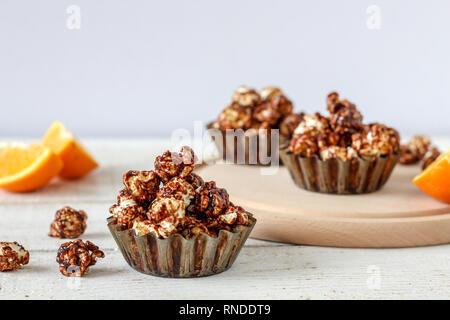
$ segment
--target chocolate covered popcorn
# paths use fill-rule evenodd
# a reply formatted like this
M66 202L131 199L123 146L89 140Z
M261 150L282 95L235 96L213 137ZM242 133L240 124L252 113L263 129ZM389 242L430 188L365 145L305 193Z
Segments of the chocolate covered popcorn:
M416 135L410 139L407 143L401 146L401 155L399 161L402 164L406 165L415 164L422 161L422 168L424 169L436 159L441 154L438 148L432 145L431 139L425 135Z
M104 258L104 253L95 245L89 241L84 242L78 239L78 240L63 243L60 247L57 253L56 261L59 265L60 272L65 276L70 277L74 276L79 278L89 271L90 267L96 264L98 258Z
M83 234L87 226L86 221L87 221L87 217L86 213L82 210L76 210L68 206L66 206L56 212L54 220L51 224L50 229L49 236L59 238L76 238Z
M126 183L128 176L141 176L139 171L130 171L124 175L124 189L120 192L117 203L110 208L112 216L107 219L108 227L125 259L132 268L143 273L167 277L200 277L219 273L231 267L256 222L252 215L241 207L235 205L230 201L228 192L213 181L204 181L198 174L194 173L196 158L191 148L185 146L178 152L166 151L155 159L155 171L146 171L145 176L157 176L159 180L158 187L144 188L132 188L132 184ZM241 89L233 99L249 107L254 107L259 98L255 99L255 91Z
M327 108L330 114L327 118L319 113L304 115L296 129L291 140L290 149L294 154L306 157L316 155L323 160L335 158L346 161L356 157L366 158L366 159L385 155L399 153L400 149L399 143L400 139L398 132L394 129L378 123L364 125L362 121L363 117L354 104L344 99L340 99L338 93L334 92L328 95L327 100Z
M222 130L233 129L280 129L283 136L290 136L297 125L302 114L293 114L293 104L285 95L282 90L276 87L268 87L264 88L259 92L246 86L241 86L232 94L232 102L220 114L217 120L213 123L212 127Z
M23 246L16 242L0 242L0 272L11 271L16 270L29 263L29 251L25 250Z
M216 235L220 229L230 230L237 225L248 225L249 219L247 212L242 208L234 206L229 200L229 195L225 189L217 187L214 181L204 182L202 178L193 172L196 158L191 148L183 147L179 153L167 151L155 159L155 171L140 172L136 171L129 171L124 176L124 183L125 189L120 192L117 203L109 209L119 226L120 224L124 229L131 228L139 235L153 233L159 238L166 238L176 233L190 237L201 232L211 235ZM133 178L133 183L129 182L131 177L142 177L140 176L151 177L143 180L146 187L136 187L136 182L140 182L139 178ZM237 100L242 99L247 102L253 100L236 95Z

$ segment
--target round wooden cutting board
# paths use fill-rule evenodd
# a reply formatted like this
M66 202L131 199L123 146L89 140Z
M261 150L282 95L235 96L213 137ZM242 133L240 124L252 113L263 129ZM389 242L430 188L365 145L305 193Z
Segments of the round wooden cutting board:
M275 174L267 174L265 167L225 164L217 164L198 168L198 172L205 180L215 180L218 186L228 190L232 202L243 207L254 214L258 221L251 235L254 238L289 243L345 247L371 247L375 248L420 246L450 243L450 205L435 200L420 191L410 180L421 170L418 166L407 166L397 165L385 186L377 192L360 195L332 195L306 191L295 186L286 168L281 165Z

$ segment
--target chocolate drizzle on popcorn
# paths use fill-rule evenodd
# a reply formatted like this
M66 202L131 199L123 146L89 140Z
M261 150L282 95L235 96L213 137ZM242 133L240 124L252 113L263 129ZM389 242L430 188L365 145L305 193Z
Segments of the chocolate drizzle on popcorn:
M29 251L25 250L23 246L16 242L0 242L0 272L12 271L16 270L29 263Z
M87 214L82 210L76 210L68 206L66 206L56 211L55 217L50 226L50 231L48 235L52 237L61 238L77 238L82 235L85 231L87 226Z
M56 258L56 262L58 263L61 274L68 277L80 277L89 271L89 268L97 263L97 258L104 258L105 256L104 252L100 250L98 246L89 241L84 242L80 239L63 243L58 250Z
M303 115L301 120L295 130L291 140L289 149L296 155L304 157L310 157L316 155L323 160L335 158L346 161L358 157L365 159L371 159L381 156L399 153L400 149L399 143L400 139L398 132L394 129L379 123L363 124L363 117L354 104L345 99L340 99L338 93L332 91L327 98L327 108L330 113L328 117L324 116L319 113Z
M425 135L416 135L410 139L407 143L401 146L401 155L399 161L401 164L408 165L415 164L422 161L422 169L424 169L440 156L440 152L438 148L432 145L431 139Z
M241 86L232 94L232 101L220 114L217 120L213 123L212 127L220 130L235 129L272 129L279 128L282 136L290 136L295 128L301 120L303 114L298 114L292 113L293 105L291 101L284 95L283 91L275 87L267 87L262 89L259 93L255 90L246 86Z
M396 130L379 123L364 124L362 115L354 104L345 99L341 99L335 91L327 96L327 109L330 115L326 116L319 113L303 115L289 142L281 145L280 156L296 185L304 189L317 192L343 194L357 194L373 192L380 189L387 181L400 156L399 134Z
M117 203L109 209L118 224L124 229L134 229L137 235L154 234L161 239L167 238L173 234L181 234L186 238L191 238L201 232L215 237L221 229L231 231L238 225L249 225L249 214L243 209L230 202L227 190L217 187L214 181L204 182L202 178L193 172L196 158L192 149L184 146L179 153L167 151L155 159L155 171L129 171L124 176L124 189L120 192ZM240 96L235 98L248 105L253 105L257 99L253 97L244 97Z

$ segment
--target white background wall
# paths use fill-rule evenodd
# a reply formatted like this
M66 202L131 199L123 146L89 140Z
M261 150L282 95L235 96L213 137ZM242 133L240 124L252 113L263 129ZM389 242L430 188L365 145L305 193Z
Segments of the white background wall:
M404 135L419 132L438 135L450 135L450 18L450 1L323 0L319 1L232 0L222 1L203 0L181 1L95 0L42 0L38 1L0 0L0 136L40 136L54 119L60 119L80 136L167 136L177 127L191 128L194 120L211 121L229 101L233 90L241 83L259 87L272 84L282 87L295 104L297 110L316 111L324 108L326 93L336 89L359 106L368 121L381 121L394 126ZM81 30L70 30L66 27L67 7L74 4L81 8ZM371 30L366 27L367 7L374 4L381 8L381 30Z

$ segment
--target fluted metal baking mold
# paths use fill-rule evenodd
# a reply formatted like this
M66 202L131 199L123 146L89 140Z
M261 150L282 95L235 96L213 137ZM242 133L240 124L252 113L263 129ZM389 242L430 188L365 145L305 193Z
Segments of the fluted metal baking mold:
M399 154L392 154L384 156L380 156L369 160L358 157L347 161L336 159L322 160L316 155L309 157L302 157L290 152L287 144L280 147L280 155L284 164L288 169L292 178L297 186L306 190L325 193L340 194L358 194L374 192L382 188L389 178L399 158Z
M251 225L247 226L238 225L233 232L221 230L216 238L202 233L189 240L179 234L175 234L166 239L159 239L154 234L136 235L133 229L121 230L112 216L107 219L109 229L123 256L129 265L137 271L147 274L156 276L176 278L202 277L217 274L227 270L231 267L252 230L256 222L256 218L250 217Z
M263 162L259 155L260 151L260 145L261 145L259 136L256 132L251 134L240 135L235 137L232 144L228 143L226 136L226 131L218 129L216 129L222 133L222 139L213 139L219 152L223 160L230 161L235 164L256 165L274 165L271 163L262 163L267 161L265 159ZM255 134L256 136L257 146L256 155L250 153L250 140ZM270 158L271 154L271 147L270 130L268 130L266 138L267 144L267 157ZM244 146L244 158L242 163L238 162L238 146ZM279 145L283 144L288 139L280 135L279 140ZM279 156L279 149L277 146L274 151L276 152L279 159L279 164L282 165L282 160ZM213 122L207 124L207 129L213 129ZM232 155L232 159L228 158L227 160L227 155Z

